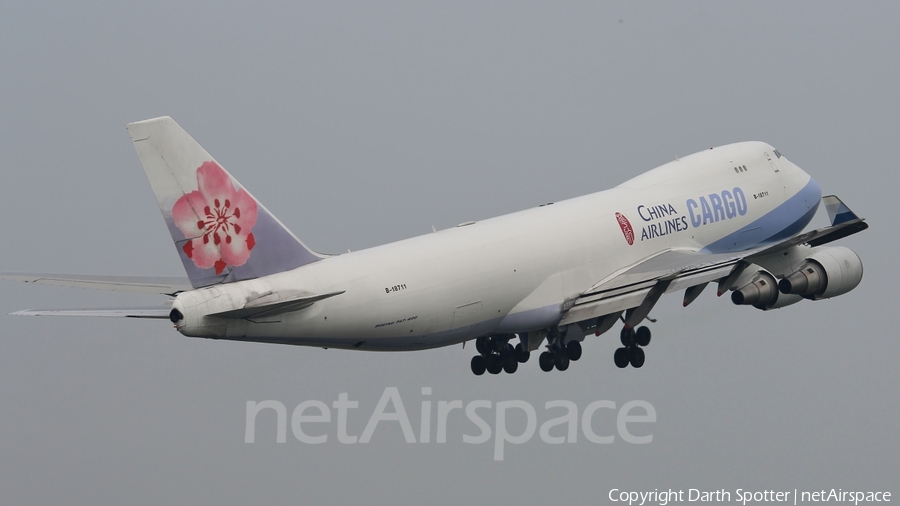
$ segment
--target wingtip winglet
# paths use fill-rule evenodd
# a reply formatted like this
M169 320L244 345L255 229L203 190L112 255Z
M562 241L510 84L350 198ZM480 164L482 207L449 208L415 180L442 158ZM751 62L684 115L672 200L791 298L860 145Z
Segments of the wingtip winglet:
M840 198L835 195L829 195L821 198L832 225L833 226L851 221L860 219L857 215L844 204Z

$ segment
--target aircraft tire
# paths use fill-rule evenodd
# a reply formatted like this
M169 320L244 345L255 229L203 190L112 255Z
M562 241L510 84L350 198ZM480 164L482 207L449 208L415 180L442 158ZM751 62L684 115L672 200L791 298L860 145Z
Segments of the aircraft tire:
M640 346L646 346L650 343L651 337L651 332L649 328L645 326L641 326L636 330L635 337L635 342Z
M553 370L554 366L553 361L553 357L551 353L545 351L540 355L539 359L539 363L540 367L544 372L548 372Z
M519 362L513 354L507 354L502 360L502 365L503 369L506 373L511 374L515 373L518 367Z
M488 347L487 338L483 337L476 338L476 350L482 355L487 355L490 351Z
M639 347L635 346L629 350L628 356L630 364L635 368L639 368L642 367L645 361L645 354L643 350Z
M494 375L499 374L502 370L502 362L500 356L496 354L491 354L486 357L486 368L489 373Z
M473 373L477 376L483 375L486 370L486 361L484 355L477 355L472 358L471 363L471 369Z
M530 357L530 352L524 350L521 343L518 343L515 348L515 354L516 358L519 363L524 363L528 361Z
M617 349L614 354L614 360L617 367L622 368L626 368L629 363L629 354L627 348L622 347Z
M566 346L566 354L571 361L576 361L580 359L583 352L582 347L580 342L576 341L570 341Z
M635 332L634 329L626 328L623 327L622 331L620 333L620 341L624 347L631 347L634 343Z
M567 370L570 364L569 356L565 353L557 353L553 358L554 364L558 370L563 371Z

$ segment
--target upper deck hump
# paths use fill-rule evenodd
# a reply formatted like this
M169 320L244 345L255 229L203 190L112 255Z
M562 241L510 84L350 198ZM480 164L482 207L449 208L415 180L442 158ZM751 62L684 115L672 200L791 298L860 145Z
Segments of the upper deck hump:
M767 151L773 151L773 147L766 143L758 141L746 141L721 146L694 153L674 160L641 174L622 183L616 188L642 189L676 179L680 179L703 169L763 155Z

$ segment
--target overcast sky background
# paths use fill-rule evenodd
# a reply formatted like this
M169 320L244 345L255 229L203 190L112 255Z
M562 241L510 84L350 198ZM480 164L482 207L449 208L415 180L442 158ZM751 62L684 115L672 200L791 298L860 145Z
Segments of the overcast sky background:
M620 370L612 364L618 330L584 341L584 357L566 372L542 373L535 358L512 375L474 377L469 370L472 346L391 355L184 338L166 322L14 317L5 314L24 308L158 304L161 298L3 282L0 287L0 496L1 503L253 503L274 502L597 503L613 488L637 490L703 488L889 490L897 494L900 342L897 338L897 148L900 129L900 4L894 3L358 3L216 3L151 2L5 3L0 12L0 271L181 275L183 271L123 124L170 114L310 247L325 252L356 250L607 188L676 157L743 139L768 141L869 221L870 230L841 242L858 252L867 268L860 288L840 298L764 313L707 293L685 310L678 294L660 301L644 368ZM342 391L361 404L351 415L349 433L360 435L384 388L397 386L417 432L421 387L432 387L431 401L526 400L537 408L539 423L560 413L543 410L546 401L649 401L658 411L651 444L592 445L579 430L579 443L508 445L503 462L493 462L493 444L464 445L461 435L479 432L463 417L451 418L447 444L406 444L396 423L379 426L370 444L341 445L332 422L324 445L276 444L272 415L260 415L255 444L244 443L246 401L275 399L292 408L308 398L332 403ZM615 435L615 419L604 413L594 429Z

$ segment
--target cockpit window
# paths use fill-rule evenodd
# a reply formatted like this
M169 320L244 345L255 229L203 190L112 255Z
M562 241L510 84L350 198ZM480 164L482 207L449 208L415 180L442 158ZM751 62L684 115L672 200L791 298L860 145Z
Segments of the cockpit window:
M775 151L774 149L774 154L775 154L777 158L781 158L782 156L780 152L776 149Z

